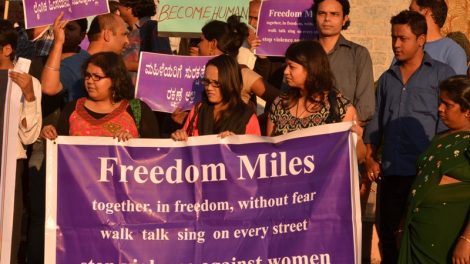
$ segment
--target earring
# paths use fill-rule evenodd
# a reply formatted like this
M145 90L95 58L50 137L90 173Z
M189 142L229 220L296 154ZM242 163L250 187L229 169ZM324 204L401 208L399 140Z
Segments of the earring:
M464 118L469 118L470 116L470 110L466 110L464 116L466 117Z

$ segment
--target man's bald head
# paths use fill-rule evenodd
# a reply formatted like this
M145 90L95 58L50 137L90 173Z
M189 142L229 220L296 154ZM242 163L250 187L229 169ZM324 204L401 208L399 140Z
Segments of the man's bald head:
M120 54L129 42L127 35L128 35L128 26L120 16L113 14L109 13L95 17L90 26L88 33L88 37L90 42L90 46L93 44L94 47L99 47L99 51L111 51Z
M124 20L119 16L115 14L111 13L107 13L109 14L104 14L96 16L91 23L89 30L87 34L89 41L97 41L100 37L102 31L107 30L111 30L115 35L116 33L116 29L124 23L125 24Z

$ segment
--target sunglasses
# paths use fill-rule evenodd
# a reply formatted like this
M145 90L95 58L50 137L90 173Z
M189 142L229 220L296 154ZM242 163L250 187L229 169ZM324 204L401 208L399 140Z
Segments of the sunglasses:
M220 88L221 86L221 85L218 81L214 80L211 80L206 78L202 78L201 81L201 82L204 86L208 86L211 85L215 88Z
M87 80L91 78L94 81L99 81L106 78L110 78L107 76L101 76L94 73L86 72L84 74L84 79Z

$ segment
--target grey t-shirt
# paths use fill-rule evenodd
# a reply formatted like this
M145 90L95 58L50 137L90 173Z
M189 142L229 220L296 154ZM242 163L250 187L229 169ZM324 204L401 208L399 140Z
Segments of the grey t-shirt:
M367 49L362 46L347 40L341 35L335 46L328 54L331 69L335 77L336 83L336 88L341 91L343 95L351 101L357 111L359 120L366 121L371 119L375 110L375 95L372 64L370 55Z

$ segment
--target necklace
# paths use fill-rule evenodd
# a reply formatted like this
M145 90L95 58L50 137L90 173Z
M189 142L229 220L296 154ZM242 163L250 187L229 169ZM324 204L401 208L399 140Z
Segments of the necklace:
M295 116L300 119L302 115L306 112L309 106L308 102L306 103L305 108L300 114L298 113L299 109L300 100L297 104L296 109Z
M318 107L320 106L321 102L321 100L316 99L311 102L307 100L306 99L305 108L299 115L299 108L300 100L298 101L296 106L295 117L300 118L302 118L302 116L309 108L313 106L313 109L311 109L313 112L318 111Z

